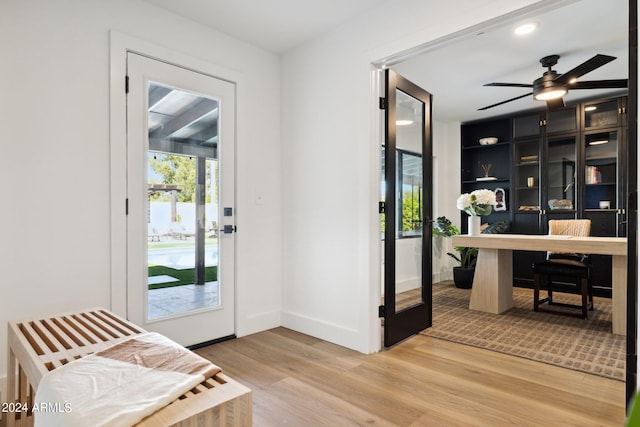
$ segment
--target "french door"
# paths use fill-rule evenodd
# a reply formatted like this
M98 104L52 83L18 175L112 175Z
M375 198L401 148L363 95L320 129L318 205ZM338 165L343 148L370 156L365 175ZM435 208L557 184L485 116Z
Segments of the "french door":
M235 335L235 211L234 207L235 189L235 88L233 84L207 75L133 53L127 53L128 94L127 104L127 317L147 330L159 332L186 346L199 344Z
M384 191L384 345L388 347L430 326L432 321L432 263L431 259L432 197L431 95L427 92L389 69L385 71L385 104Z

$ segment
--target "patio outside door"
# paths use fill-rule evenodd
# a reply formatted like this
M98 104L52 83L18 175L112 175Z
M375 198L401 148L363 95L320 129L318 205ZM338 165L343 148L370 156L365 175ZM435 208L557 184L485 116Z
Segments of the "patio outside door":
M385 142L383 163L384 171L384 307L384 346L388 347L430 326L432 321L432 248L432 196L431 95L427 92L388 68L385 72Z
M159 332L186 346L199 344L235 335L234 263L235 227L234 219L235 85L201 73L132 53L127 54L127 68L129 91L127 97L127 179L128 205L127 228L127 314L129 319L147 330Z

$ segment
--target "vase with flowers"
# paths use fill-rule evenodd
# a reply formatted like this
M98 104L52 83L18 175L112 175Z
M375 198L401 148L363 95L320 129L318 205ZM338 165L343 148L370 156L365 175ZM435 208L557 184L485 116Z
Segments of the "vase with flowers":
M481 231L481 216L489 215L496 204L496 197L493 191L486 189L480 189L460 195L457 200L457 207L468 214L468 235L480 235Z

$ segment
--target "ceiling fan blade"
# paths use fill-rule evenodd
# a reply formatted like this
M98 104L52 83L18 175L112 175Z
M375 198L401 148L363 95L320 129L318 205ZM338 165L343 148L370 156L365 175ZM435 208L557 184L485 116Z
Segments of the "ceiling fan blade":
M532 95L533 94L532 92L514 98L503 101L498 103L483 107L484 108L479 108L478 111L480 111L495 107L500 105Z
M614 80L609 80L587 81L579 81L569 85L568 87L570 90L575 89L595 89L618 88L628 88L628 79L616 79Z
M489 83L487 84L482 85L485 86L489 86L508 87L519 87L532 88L533 86L532 84L528 84L510 83Z
M562 97L561 97L559 98L558 98L546 101L547 106L548 110L553 110L563 108L565 105Z
M577 78L594 70L616 59L616 57L606 55L598 54L569 71L557 77L554 81L560 84L568 84L570 80Z

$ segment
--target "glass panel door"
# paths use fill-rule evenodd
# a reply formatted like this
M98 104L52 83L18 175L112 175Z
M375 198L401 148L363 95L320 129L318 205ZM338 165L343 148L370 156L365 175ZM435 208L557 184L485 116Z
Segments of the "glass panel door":
M128 209L127 224L127 312L129 319L150 331L159 332L184 345L193 345L234 335L235 331L235 226L234 222L235 178L234 166L235 140L234 132L235 90L234 84L173 65L130 53L128 57L129 93L127 97L128 145L127 178Z
M386 128L384 156L385 191L384 234L384 346L390 346L426 328L431 325L431 201L432 197L431 184L431 95L390 70L386 70Z

